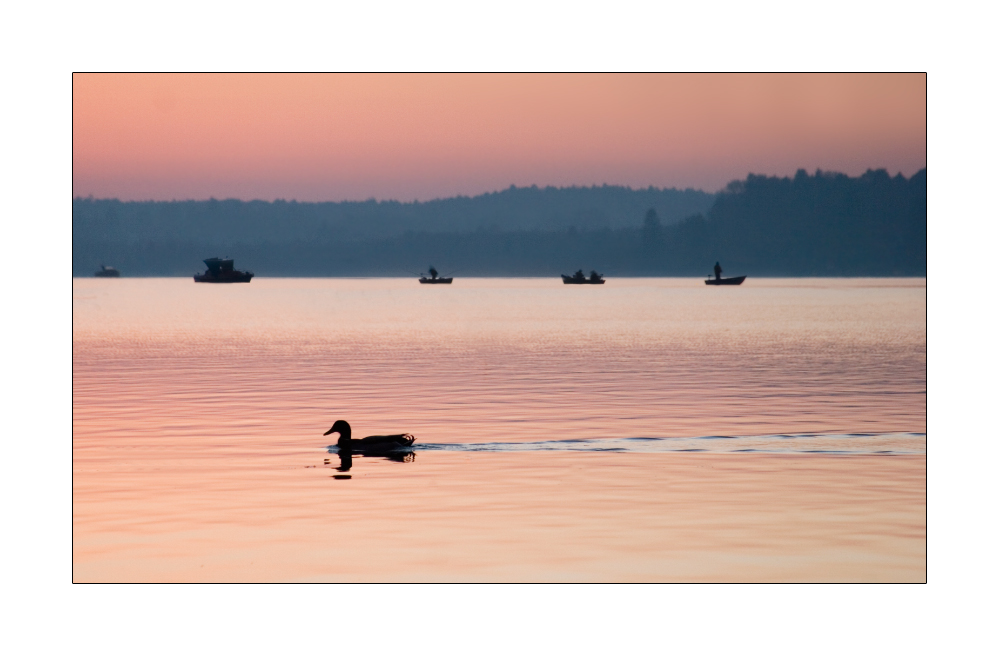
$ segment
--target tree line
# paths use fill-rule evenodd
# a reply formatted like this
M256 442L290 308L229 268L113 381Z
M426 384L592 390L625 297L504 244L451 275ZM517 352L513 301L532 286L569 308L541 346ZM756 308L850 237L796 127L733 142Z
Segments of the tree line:
M154 211L162 205L74 199L74 275L90 276L100 263L115 265L127 276L192 275L205 257L227 254L262 276L408 276L434 265L444 274L455 271L467 276L547 276L593 268L607 275L707 275L715 261L721 261L727 274L790 276L926 276L926 168L909 178L873 169L857 177L817 170L812 176L802 169L790 178L751 175L714 195L688 190L630 190L618 187L571 188L561 196L555 188L515 188L479 197L415 204L296 204L296 211L310 221L261 222L269 228L255 232L244 229L265 204L284 210L281 203L226 201L183 202L202 218L214 211L227 219L203 230L187 230L169 221L165 211L153 231L138 218L138 210ZM372 216L351 215L352 231L322 224L321 206L340 205L344 211L366 207ZM435 207L447 218L424 222L376 220L381 205L389 209L388 218L401 207L431 216ZM585 189L605 199L604 220L587 222ZM678 217L689 203L701 202L703 208ZM528 209L499 211L503 203ZM146 228L138 230L128 222L137 222ZM618 206L607 200L619 196Z
M291 201L246 201L236 200L123 202L116 199L74 198L73 203L73 235L84 241L114 240L127 242L185 240L201 242L283 243L301 241L363 241L395 237L408 232L443 233L485 231L557 231L575 227L582 230L631 227L647 208L655 208L667 224L709 209L716 195L690 189L631 188L605 185L586 187L514 187L473 197L464 196L421 202L380 201L311 203Z

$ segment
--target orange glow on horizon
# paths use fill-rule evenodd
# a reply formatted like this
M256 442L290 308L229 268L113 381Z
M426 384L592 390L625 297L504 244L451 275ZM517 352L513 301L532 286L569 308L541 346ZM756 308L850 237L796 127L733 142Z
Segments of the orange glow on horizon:
M382 199L419 200L494 191L508 186L613 184L717 190L745 174L792 175L797 168L833 170L855 175L873 167L910 175L926 165L926 76L922 74L104 74L75 74L73 94L73 196L117 197L124 200L229 198L306 201Z

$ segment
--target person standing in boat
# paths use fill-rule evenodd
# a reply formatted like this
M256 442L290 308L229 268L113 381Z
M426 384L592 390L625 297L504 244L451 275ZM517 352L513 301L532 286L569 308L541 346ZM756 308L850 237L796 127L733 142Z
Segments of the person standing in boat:
M722 269L718 260L715 264L714 269L715 279L720 281L721 277Z

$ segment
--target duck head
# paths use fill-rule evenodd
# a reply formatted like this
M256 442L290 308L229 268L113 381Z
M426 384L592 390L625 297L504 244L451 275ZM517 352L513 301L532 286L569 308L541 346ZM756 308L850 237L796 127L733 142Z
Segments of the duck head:
M340 437L338 441L338 445L343 442L349 442L351 438L351 427L345 420L337 420L329 430L323 434L324 436L333 433L339 433Z

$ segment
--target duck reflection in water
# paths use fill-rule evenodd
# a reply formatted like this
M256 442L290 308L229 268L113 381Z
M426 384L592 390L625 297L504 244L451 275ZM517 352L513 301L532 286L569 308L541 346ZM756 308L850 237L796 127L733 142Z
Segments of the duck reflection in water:
M376 436L370 436L360 439L352 439L350 426L345 420L338 420L324 435L335 433L340 434L336 445L330 445L327 450L331 453L337 453L340 459L340 466L336 469L341 472L348 472L353 465L353 456L357 455L365 457L377 457L399 462L412 462L416 457L411 447L416 438L411 434L400 434ZM336 478L347 478L341 475Z
M329 451L338 454L340 461L340 465L335 469L340 472L349 472L353 466L353 458L355 455L369 458L382 458L393 461L404 463L414 462L416 456L414 451L406 449L390 452L374 452L359 450L339 449L334 446L330 446Z

